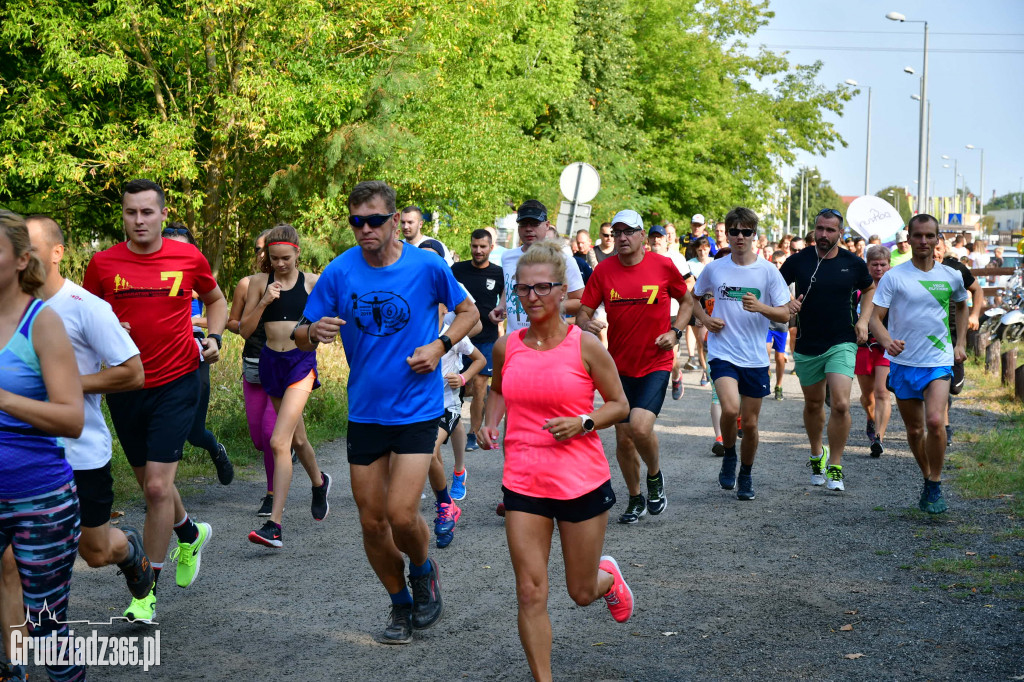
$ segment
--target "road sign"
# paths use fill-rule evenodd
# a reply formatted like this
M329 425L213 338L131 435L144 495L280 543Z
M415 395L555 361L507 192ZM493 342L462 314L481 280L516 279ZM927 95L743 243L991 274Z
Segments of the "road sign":
M588 204L576 204L574 209L573 203L568 201L562 201L556 223L556 229L560 235L570 238L579 230L587 230L589 233L590 225L591 211L592 207Z
M600 178L595 168L585 162L576 162L565 167L560 176L560 189L563 195L567 200L579 203L585 203L590 201L596 196L600 189Z

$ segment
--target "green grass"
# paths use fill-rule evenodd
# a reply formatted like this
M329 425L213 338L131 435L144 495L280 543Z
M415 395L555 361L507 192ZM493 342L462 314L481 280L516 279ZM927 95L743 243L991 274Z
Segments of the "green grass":
M244 341L235 334L225 333L221 360L211 366L211 397L206 425L225 446L235 467L236 479L263 480L262 452L256 451L250 439L244 409L241 380L241 352ZM305 409L304 417L309 440L314 447L343 436L347 418L347 395L345 387L349 370L339 343L321 348L318 354L318 368L322 387L312 393ZM204 481L216 481L216 472L207 452L186 444L177 475L178 488L184 492ZM115 434L113 441L112 471L115 491L115 505L141 500L141 493ZM113 432L104 402L104 413ZM175 415L169 414L163 418L173 419Z

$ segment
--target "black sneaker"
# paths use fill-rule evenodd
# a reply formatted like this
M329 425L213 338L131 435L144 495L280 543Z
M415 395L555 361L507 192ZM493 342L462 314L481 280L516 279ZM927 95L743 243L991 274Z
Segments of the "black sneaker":
M642 516L647 514L647 508L646 501L643 495L630 496L627 508L623 514L619 518L619 523L626 524L636 524Z
M647 476L648 497L646 506L648 511L651 515L658 515L667 507L667 499L664 489L664 479L663 472L659 470L658 476L654 477Z
M425 629L434 625L441 618L443 611L443 602L437 562L431 558L427 560L431 567L429 572L425 575L417 577L410 576L410 583L413 595L412 619L412 627L416 629Z
M413 608L411 604L392 604L388 622L383 634L382 642L386 644L406 644L412 641L412 610Z
M234 475L234 468L226 452L226 448L222 443L218 443L216 451L211 454L211 458L216 468L219 482L223 485L227 485L232 482Z
M953 442L953 430L950 424L945 426L946 440L946 447L951 446Z
M736 482L736 471L738 459L736 455L725 454L723 458L722 464L719 476L719 482L722 489L730 490L734 489Z
M879 458L883 454L884 450L881 440L876 436L870 446L870 453L871 457L875 458Z
M125 533L129 544L134 552L134 558L118 565L120 574L124 574L129 590L135 599L142 599L148 595L152 589L155 582L155 573L143 547L142 537L136 529L124 526L121 530Z
M321 471L322 479L322 486L312 487L312 493L311 512L314 519L320 521L327 517L329 510L329 504L327 498L330 491L331 483L331 479L327 473Z
M738 479L737 499L742 500L755 500L755 495L752 482L752 474L739 474Z
M279 526L271 521L267 521L261 529L257 530L251 531L248 536L249 541L255 544L260 544L268 547L279 548L283 546L281 530Z
M269 517L272 513L274 497L272 494L268 494L264 497L257 514L258 517Z

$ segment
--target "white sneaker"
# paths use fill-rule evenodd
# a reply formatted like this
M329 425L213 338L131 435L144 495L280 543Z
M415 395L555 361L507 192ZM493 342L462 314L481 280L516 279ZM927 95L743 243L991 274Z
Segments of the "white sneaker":
M828 456L828 447L823 445L823 450L821 455L817 457L811 456L808 461L807 466L811 468L811 484L815 486L825 485L826 481L825 472L825 466Z
M827 467L826 476L826 486L829 491L843 491L845 490L843 478L844 478L841 466L831 465Z

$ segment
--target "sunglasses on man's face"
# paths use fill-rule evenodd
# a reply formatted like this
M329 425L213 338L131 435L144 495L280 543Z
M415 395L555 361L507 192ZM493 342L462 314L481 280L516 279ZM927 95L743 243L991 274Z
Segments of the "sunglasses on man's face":
M375 228L381 226L393 217L397 213L393 212L388 214L375 214L366 216L350 215L348 219L349 224L353 227L358 228L368 225Z
M189 233L187 228L170 227L162 229L162 236L167 237L187 237Z
M605 233L603 232L599 235L603 238L612 238L613 234L611 232Z
M735 237L742 236L746 238L752 237L756 234L756 230L752 229L744 228L731 228L727 230L729 236Z

